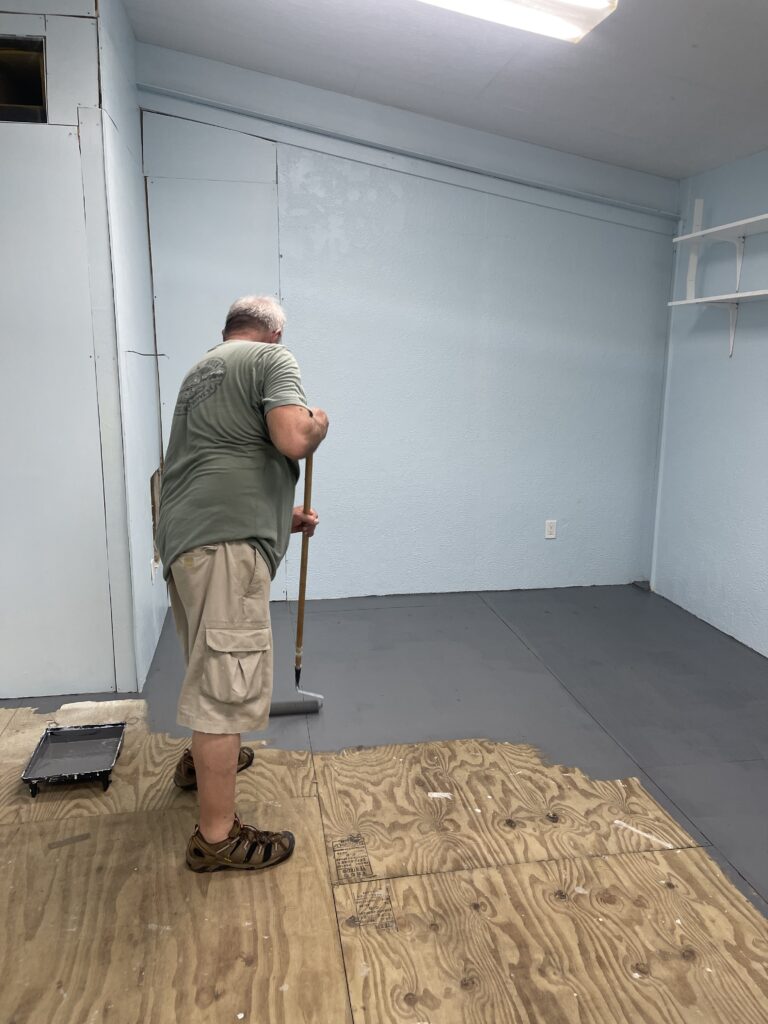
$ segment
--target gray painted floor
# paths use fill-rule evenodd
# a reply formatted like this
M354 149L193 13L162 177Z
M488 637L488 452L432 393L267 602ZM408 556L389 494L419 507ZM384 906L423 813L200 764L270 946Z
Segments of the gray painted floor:
M554 762L577 765L596 778L639 777L650 792L711 852L749 899L768 914L768 660L659 597L630 586L477 594L415 595L308 603L302 685L327 697L321 714L271 720L267 738L277 747L328 750L354 745L482 736L536 745ZM153 729L184 735L175 723L175 702L184 666L169 616L144 690ZM274 605L275 700L293 698L293 607ZM32 702L45 711L60 706L62 697Z

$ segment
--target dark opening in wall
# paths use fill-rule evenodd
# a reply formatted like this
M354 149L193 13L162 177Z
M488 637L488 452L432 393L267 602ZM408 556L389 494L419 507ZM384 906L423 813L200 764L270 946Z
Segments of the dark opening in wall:
M47 120L46 109L44 60L44 40L38 38L0 36L0 121L43 123Z

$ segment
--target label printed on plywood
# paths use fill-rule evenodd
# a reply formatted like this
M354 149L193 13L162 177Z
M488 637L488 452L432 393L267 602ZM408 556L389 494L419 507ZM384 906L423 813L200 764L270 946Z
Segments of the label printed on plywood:
M389 890L386 888L363 893L355 896L356 921L357 927L373 927L380 931L398 931L397 924L393 909Z
M364 839L361 835L352 835L344 839L333 843L333 851L338 881L346 882L365 880L374 877Z

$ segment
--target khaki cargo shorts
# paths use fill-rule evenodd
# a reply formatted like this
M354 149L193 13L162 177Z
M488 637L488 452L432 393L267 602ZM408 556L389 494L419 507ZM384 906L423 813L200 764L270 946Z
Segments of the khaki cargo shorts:
M187 667L178 706L177 723L196 731L217 734L233 734L260 730L266 728L271 703L273 666L272 637L269 612L270 574L263 557L247 542L228 542L199 547L181 555L172 563L169 587L172 610L185 655Z

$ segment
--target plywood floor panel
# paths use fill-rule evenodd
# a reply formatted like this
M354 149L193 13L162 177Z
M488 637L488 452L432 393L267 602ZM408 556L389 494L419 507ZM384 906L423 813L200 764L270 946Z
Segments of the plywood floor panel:
M173 769L187 741L148 732L144 701L65 707L53 716L60 725L129 719L125 745L106 794L97 786L47 788L34 801L18 777L50 717L22 708L0 718L0 863L5 884L0 890L0 1018L4 1024L220 1024L615 1024L768 1024L768 925L636 780L593 781L577 769L547 764L533 747L474 740L356 749L321 755L256 746L255 766L238 776L238 803L245 819L265 828L290 828L298 835L295 859L267 873L192 875L182 857L196 814L196 797L172 786Z
M43 786L38 796L32 799L28 788L20 782L20 776L29 754L16 761L0 756L0 824L165 809L189 809L192 813L196 805L196 793L179 791L172 781L175 766L189 740L168 737L164 734L149 734L130 725L127 730L123 749L113 772L111 785L105 793L99 783L84 783L75 785ZM283 751L256 745L254 764L238 775L237 796L239 805L280 800L284 797L313 796L316 792L311 754L306 751Z
M322 827L315 798L285 798L279 808L269 805L252 809L246 816L264 827L289 828L297 834L297 850L291 862L258 874L230 872L196 876L184 867L183 853L194 818L187 810L81 818L0 828L0 856L5 884L0 890L0 962L2 1017L4 1024L205 1024L240 1021L244 1024L347 1024L351 1021L330 885L322 846Z
M644 790L637 780L594 781L575 769L545 764L533 749L479 740L351 749L335 754L314 755L329 862L334 882L393 877L558 858L696 846L695 841Z
M0 738L10 725L16 713L17 709L15 708L0 708Z
M334 890L355 1024L650 1024L764 1024L768 1018L768 923L734 889L702 849L573 859L337 886Z

